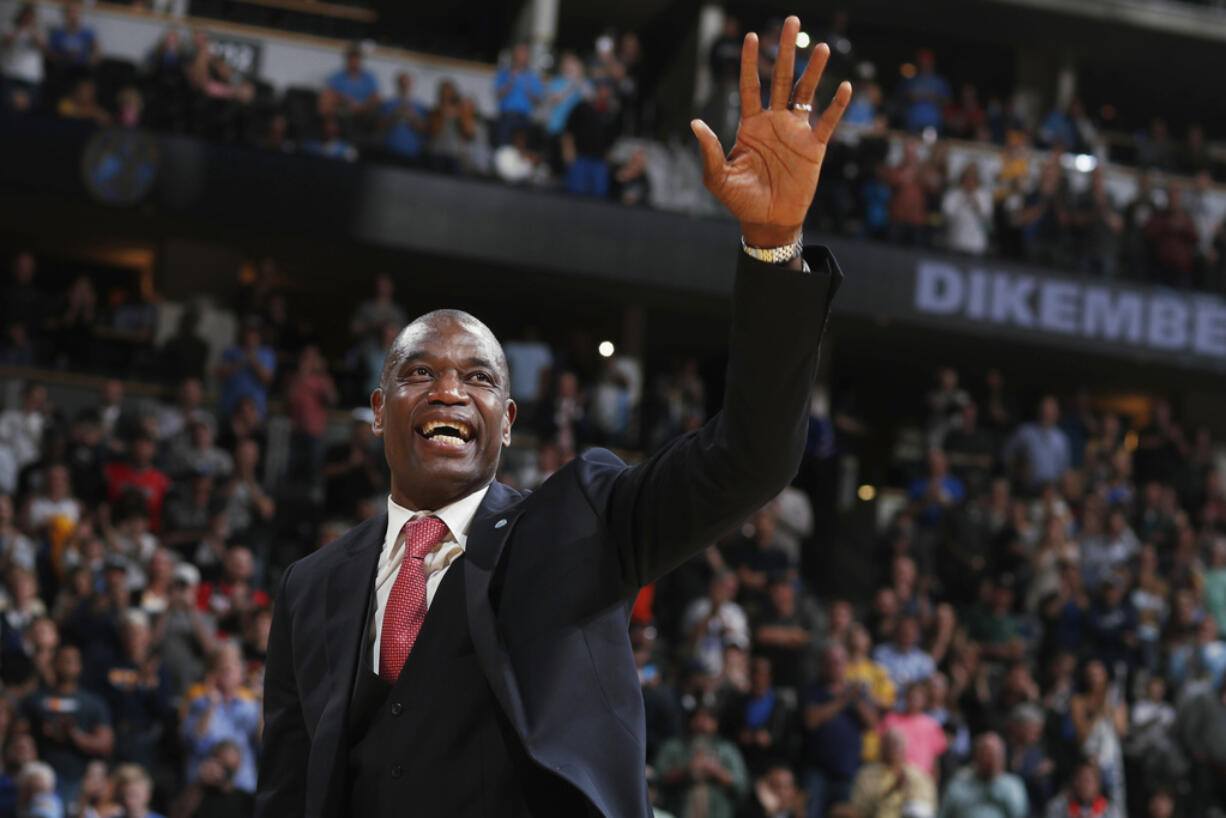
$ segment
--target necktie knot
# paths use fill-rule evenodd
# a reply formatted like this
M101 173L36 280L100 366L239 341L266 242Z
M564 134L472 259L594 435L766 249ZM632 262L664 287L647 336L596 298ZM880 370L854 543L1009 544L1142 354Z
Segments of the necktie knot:
M406 522L403 529L406 556L413 559L423 560L425 556L434 550L446 535L448 530L446 524L436 517L422 517Z

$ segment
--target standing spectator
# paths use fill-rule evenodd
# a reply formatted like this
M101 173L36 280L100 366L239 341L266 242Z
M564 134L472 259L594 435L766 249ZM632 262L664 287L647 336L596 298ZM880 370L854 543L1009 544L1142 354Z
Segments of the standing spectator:
M596 80L593 98L576 104L567 121L566 129L562 137L564 163L566 167L565 188L570 194L607 198L609 190L609 169L607 155L619 133L619 116L614 104L613 87L609 80Z
M853 780L860 766L862 753L861 732L876 726L877 720L876 710L863 688L846 682L846 651L837 643L829 646L824 653L819 681L812 683L804 693L802 723L805 733L805 787L810 796L808 818L821 818L833 804L846 802L850 795Z
M187 445L190 439L192 423L201 422L212 425L214 421L210 412L201 406L203 395L203 389L200 379L192 376L183 377L177 390L174 404L164 406L158 411L156 425L158 443L172 451Z
M91 758L107 758L111 753L115 739L108 710L104 700L78 686L82 671L81 653L75 645L62 644L55 653L55 682L53 687L33 693L22 700L20 707L21 717L38 743L40 757L52 765L57 772L56 792L65 804L76 800L86 768Z
M107 668L101 678L97 690L107 703L114 722L114 760L121 762L131 762L152 770L158 758L158 747L164 727L172 716L172 683L169 672L152 650L150 626L147 614L137 609L127 611L122 620L120 636L123 651L116 663Z
M933 660L919 645L920 627L918 619L913 616L904 616L899 619L894 634L893 641L879 645L873 652L873 660L887 669L897 690L905 689L913 683L928 679L936 670Z
M926 47L917 52L917 70L915 75L904 81L899 89L904 109L904 128L913 133L918 133L933 127L939 134L943 128L943 110L953 96L947 81L935 71L935 53Z
M234 788L253 794L256 784L256 756L260 717L259 702L249 690L242 686L242 655L236 645L226 644L218 648L212 656L207 680L199 693L185 702L182 737L187 753L186 779L193 782L216 746L229 740L239 748L238 763L232 772Z
M189 685L204 675L205 659L213 653L215 642L216 624L211 615L201 611L196 605L197 593L200 581L200 571L191 563L181 563L175 567L166 613L157 618L152 639L159 647L159 653L172 678L172 688L177 695L187 689Z
M149 518L150 529L155 532L160 531L160 520L163 501L171 485L170 478L153 465L156 449L156 442L148 433L141 431L132 441L127 462L112 462L106 466L108 500L114 504L131 488L142 498Z
M63 8L63 25L49 32L46 56L57 72L62 72L87 69L98 60L98 43L94 30L81 24L81 4L76 0L70 0Z
M47 47L45 39L39 30L35 7L33 3L25 3L17 9L10 28L0 38L0 104L16 111L25 111L33 109L39 105L44 73L44 55Z
M1106 189L1101 166L1091 171L1089 188L1075 198L1068 214L1071 238L1074 243L1074 255L1081 260L1081 264L1085 272L1111 278L1115 276L1124 221Z
M197 331L201 317L199 309L194 306L188 306L180 315L175 333L166 340L159 352L164 380L196 379L198 382L204 378L209 352L208 343L198 335Z
M215 582L205 582L199 586L196 599L197 608L215 617L219 634L230 636L237 636L243 633L248 618L258 609L267 607L272 603L269 595L254 583L254 560L250 549L240 545L233 545L225 554L222 576Z
M248 316L243 323L239 344L229 347L222 353L221 361L214 370L221 382L219 411L227 417L233 413L240 399L249 397L254 403L258 415L262 418L265 414L268 390L274 379L276 363L274 350L262 343L260 323L257 316Z
M803 818L807 813L806 794L798 789L793 770L785 763L776 760L755 782L753 793L748 805L738 813L738 818ZM656 818L661 818L660 812L656 811Z
M455 174L464 170L479 134L474 106L470 98L461 97L454 83L450 80L442 80L438 86L436 104L429 117L429 147L428 166L433 170L445 173Z
M374 279L374 297L360 303L355 312L350 324L350 332L359 343L369 343L382 344L383 328L390 323L400 330L407 322L407 316L403 308L395 302L395 283L390 274L380 273Z
M730 704L727 733L734 738L750 771L756 773L764 771L769 760L790 757L794 750L792 738L795 716L794 699L784 696L774 685L770 660L760 655L751 659L751 686L748 692L737 695Z
M927 460L927 475L914 481L909 489L908 498L912 504L917 521L921 526L934 527L939 526L948 510L965 500L966 492L961 480L948 472L946 455L939 449L929 449Z
M1158 211L1150 173L1138 173L1136 193L1123 210L1123 228L1122 251L1128 265L1126 272L1135 279L1145 280L1149 277L1151 265L1151 249L1148 243L1147 228L1152 217Z
M770 659L775 680L778 684L795 690L801 687L805 679L811 678L817 650L816 642L821 631L821 619L814 603L807 597L802 598L796 582L791 576L785 574L774 578L769 585L767 605L755 620L756 628L753 634L755 647L760 653Z
M683 619L683 626L690 652L693 658L700 662L707 673L712 676L718 676L723 668L724 649L731 644L746 649L750 645L748 620L743 609L735 601L738 585L736 575L726 571L714 575L709 583L708 594L692 602L686 610Z
M213 745L206 759L199 764L198 773L176 802L172 816L191 818L247 818L253 814L255 803L254 793L239 787L237 778L243 767L244 757L243 742L222 739Z
M1081 692L1073 695L1069 702L1069 710L1078 744L1085 755L1090 757L1101 773L1105 790L1113 804L1124 804L1125 785L1121 739L1128 731L1128 706L1123 700L1123 679L1118 679L1112 684L1105 665L1101 661L1093 660L1087 663L1083 671L1084 686Z
M327 364L317 345L309 344L303 348L299 360L298 369L288 389L287 407L291 423L291 455L289 469L290 477L311 485L316 482L324 463L327 414L329 407L336 404L338 397L334 383L327 370Z
M748 774L740 754L732 743L718 737L719 723L712 709L702 704L691 714L688 737L668 740L660 749L655 765L662 785L673 793L677 815L701 814L713 818L733 818L736 805L748 790Z
M958 100L948 105L944 115L946 134L954 138L986 142L989 138L987 123L987 112L980 103L978 90L973 83L962 83Z
M9 567L14 565L19 566L28 571L33 571L35 566L35 547L33 541L22 532L15 524L15 514L12 498L9 494L0 492L0 572L6 573Z
M1226 803L1226 777L1219 773L1226 765L1226 681L1216 689L1208 689L1184 699L1177 712L1175 731L1180 745L1192 761L1191 788L1191 815L1195 818L1207 818L1211 806Z
M1025 257L1033 263L1058 266L1066 262L1066 249L1065 234L1067 219L1067 183L1062 174L1058 157L1052 156L1043 164L1037 185L1025 193L1020 203L1020 208L1014 215L1015 224L1019 228L1021 245Z
M396 75L396 94L381 105L381 125L383 133L383 146L389 153L413 166L421 164L424 160L428 113L426 106L415 100L412 95L412 76L405 71Z
M908 760L908 748L906 736L897 729L886 729L881 742L881 761L866 765L859 770L853 782L850 799L860 818L901 818L906 809L908 815L916 815L915 810L922 805L930 815L935 813L937 805L936 793L932 777Z
M1036 421L1022 425L1004 447L1002 457L1009 464L1020 455L1023 462L1021 472L1024 484L1033 491L1047 483L1056 483L1071 465L1071 452L1067 437L1059 425L1059 405L1055 397L1050 395L1043 397L1038 406Z
M937 776L939 758L943 755L948 747L946 736L940 724L927 712L930 708L930 692L928 680L913 683L905 689L905 710L901 712L888 712L881 718L879 729L882 733L897 730L904 738L906 760L935 781Z
M46 390L42 384L32 381L22 385L19 407L0 412L0 448L7 448L12 457L15 471L19 471L26 466L38 460L44 433L50 413Z
M560 69L558 75L549 80L545 87L545 94L543 103L545 122L545 134L549 144L551 164L560 169L560 137L575 106L591 92L582 62L576 54L568 51L563 53L560 62Z
M234 470L234 461L232 455L214 442L213 428L209 420L192 420L188 428L188 439L185 444L171 451L167 466L169 472L177 479L193 475L203 475L218 480L226 480Z
M307 139L302 146L303 153L320 157L345 161L354 163L359 157L359 153L356 147L342 135L340 124L335 116L328 115L321 118L319 139Z
M1024 818L1028 813L1028 802L1025 787L1018 777L1005 771L1004 743L996 733L985 733L975 740L972 765L960 771L950 782L942 798L938 818Z
M1052 795L1052 783L1056 769L1044 747L1043 732L1045 719L1042 709L1034 702L1016 705L1009 718L1009 735L1006 758L1008 771L1021 779L1025 785L1031 815L1036 817Z
M981 183L978 163L970 162L963 170L957 187L947 191L942 201L942 211L946 220L946 241L949 248L956 251L978 256L986 252L988 244L988 230L991 222L992 208L991 194Z
M530 424L535 419L537 406L545 391L546 381L554 361L553 353L549 345L541 339L539 329L534 326L527 326L520 339L508 341L504 346L509 369L510 387L519 408L519 417Z
M257 441L249 439L239 441L235 451L235 469L230 481L219 491L219 496L224 499L229 532L238 540L262 546L266 539L267 529L275 513L275 501L262 486L257 472L260 460L260 447Z
M536 106L544 96L544 90L539 76L530 66L531 49L527 43L517 43L512 47L509 66L500 67L495 77L494 88L498 101L499 118L496 127L494 144L496 148L509 143L515 131L531 128L531 118Z
M897 695L895 685L886 668L871 659L872 641L867 629L858 623L854 623L848 627L844 641L848 657L846 675L847 682L862 687L863 692L880 712L888 712L894 709ZM879 756L879 732L875 729L867 729L862 735L862 754L865 761L876 761Z
M372 114L378 110L380 103L377 80L374 74L363 67L363 52L360 45L354 44L345 50L345 66L331 75L320 93L319 106L321 116L350 118Z
M1197 258L1197 250L1200 237L1195 221L1184 207L1185 188L1174 184L1168 191L1168 203L1166 208L1153 214L1144 229L1145 236L1152 246L1153 262L1159 273L1158 283L1190 287Z
M908 138L904 143L902 158L898 164L890 168L886 175L886 180L891 189L888 212L890 225L891 239L896 242L916 246L927 246L932 242L928 227L927 200L939 188L941 180L933 176L927 164L921 161L916 141Z
M1079 762L1073 773L1067 790L1057 795L1047 806L1045 813L1046 818L1068 818L1074 816L1081 818L1120 818L1126 814L1126 805L1122 802L1111 801L1102 792L1099 771L1093 761L1085 760Z
M351 430L348 442L333 446L328 451L322 473L325 483L325 511L351 519L356 516L359 502L373 497L386 488L385 464L381 451L376 451L374 446L375 440L368 420L356 417L351 425Z

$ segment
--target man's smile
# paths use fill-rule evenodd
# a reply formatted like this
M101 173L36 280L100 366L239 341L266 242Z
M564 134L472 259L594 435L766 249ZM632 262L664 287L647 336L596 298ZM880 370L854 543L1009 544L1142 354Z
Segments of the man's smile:
M475 435L471 427L466 423L457 419L433 419L420 424L416 429L417 435L432 444L439 447L454 450L461 450L475 440Z

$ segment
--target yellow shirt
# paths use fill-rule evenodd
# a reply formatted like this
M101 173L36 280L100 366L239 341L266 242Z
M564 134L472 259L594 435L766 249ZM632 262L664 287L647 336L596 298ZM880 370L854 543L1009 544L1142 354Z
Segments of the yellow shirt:
M887 710L895 707L896 697L895 687L888 671L881 665L867 658L856 662L849 661L846 668L845 679L848 683L865 685L873 702L879 709ZM876 761L879 755L879 736L875 729L868 729L862 733L862 760L867 762Z
M860 818L899 818L905 805L919 803L926 804L933 815L936 811L935 788L932 779L920 769L909 763L903 764L901 784L893 770L880 762L863 766L854 778L850 799Z

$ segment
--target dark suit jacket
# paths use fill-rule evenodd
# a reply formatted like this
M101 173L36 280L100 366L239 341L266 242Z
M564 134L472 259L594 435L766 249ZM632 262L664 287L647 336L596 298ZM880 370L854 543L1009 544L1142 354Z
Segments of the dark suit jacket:
M495 482L481 504L469 531L465 557L468 624L479 663L501 707L533 760L575 785L602 814L615 818L651 815L644 777L645 749L643 702L627 631L630 611L637 591L735 527L788 484L797 471L805 439L810 389L816 377L819 343L841 274L829 252L817 247L806 254L812 274L760 263L739 252L728 377L722 410L701 429L676 440L643 463L629 467L607 450L591 449L554 474L535 492L527 495ZM379 515L286 569L277 596L266 665L264 742L256 814L260 818L329 818L342 814L346 719L371 581L384 537L387 515Z

